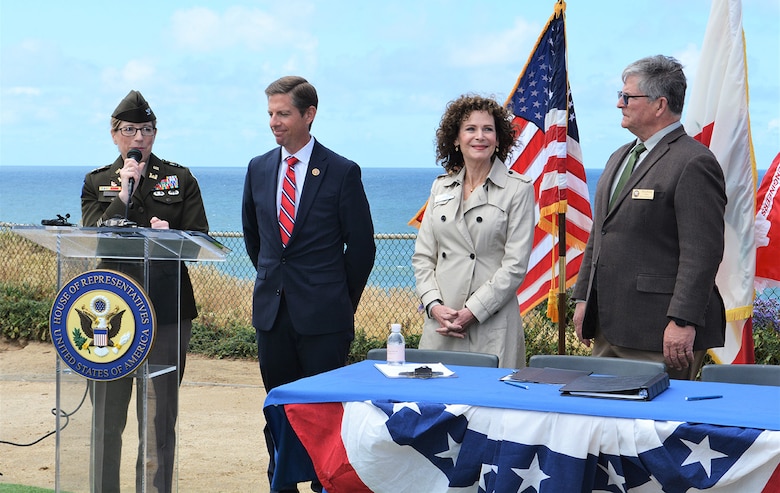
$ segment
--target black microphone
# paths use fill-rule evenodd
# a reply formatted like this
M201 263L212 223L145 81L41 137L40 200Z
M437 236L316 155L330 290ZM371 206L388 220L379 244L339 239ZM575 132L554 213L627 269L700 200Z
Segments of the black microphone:
M143 157L141 152L139 149L135 148L131 148L127 153L127 158L129 159L133 159L140 163ZM129 180L131 186L133 186L135 181L135 180L132 176Z
M129 177L128 197L128 201L126 205L125 219L127 219L129 214L129 209L132 203L132 197L135 180L133 177ZM131 148L127 153L127 159L133 159L140 163L143 157L141 151L136 148Z

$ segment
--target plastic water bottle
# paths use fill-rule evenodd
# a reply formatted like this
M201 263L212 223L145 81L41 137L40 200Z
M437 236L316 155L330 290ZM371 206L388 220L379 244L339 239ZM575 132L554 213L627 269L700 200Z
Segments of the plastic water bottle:
M387 341L387 363L390 365L403 365L405 362L405 340L401 332L401 324L391 324L391 332Z

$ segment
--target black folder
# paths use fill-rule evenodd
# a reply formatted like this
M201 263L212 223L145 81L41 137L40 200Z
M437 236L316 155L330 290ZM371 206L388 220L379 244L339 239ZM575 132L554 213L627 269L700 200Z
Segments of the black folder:
M581 377L560 388L562 395L593 397L615 399L642 400L650 401L669 387L669 377L667 373L661 372L653 375L631 376L591 375Z
M535 383L558 384L565 384L573 381L580 377L590 375L592 371L586 371L566 369L551 368L547 367L543 368L529 367L524 367L501 379L502 380L510 380Z

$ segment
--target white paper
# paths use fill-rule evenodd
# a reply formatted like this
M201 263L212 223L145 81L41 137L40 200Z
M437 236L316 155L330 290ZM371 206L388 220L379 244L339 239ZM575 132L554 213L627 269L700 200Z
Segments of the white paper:
M387 378L414 378L406 375L401 375L402 372L414 372L416 368L423 366L427 366L434 372L441 372L441 375L436 375L432 378L437 378L450 377L455 375L453 371L449 369L441 363L410 363L408 362L403 365L390 365L386 363L375 363L375 367L384 374Z

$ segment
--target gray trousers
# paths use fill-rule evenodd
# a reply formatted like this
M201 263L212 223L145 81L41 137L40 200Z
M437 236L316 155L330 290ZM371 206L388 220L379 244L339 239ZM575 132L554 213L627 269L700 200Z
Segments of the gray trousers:
M178 411L178 387L183 377L192 328L192 320L182 320L180 339L177 335L177 324L158 325L154 346L148 357L149 365L171 365L179 361L179 370L157 376L146 383L141 379L129 377L107 382L95 381L90 384L90 393L93 404L91 479L91 492L96 493L120 493L120 469L122 446L122 437L127 421L127 414L134 384L137 388L136 397L137 416L142 416L146 404L147 428L143 427L140 418L138 425L139 447L136 465L136 491L168 493L172 491L173 474L176 468L176 422ZM141 397L144 383L147 385L147 400ZM146 453L144 453L142 436L146 436Z

